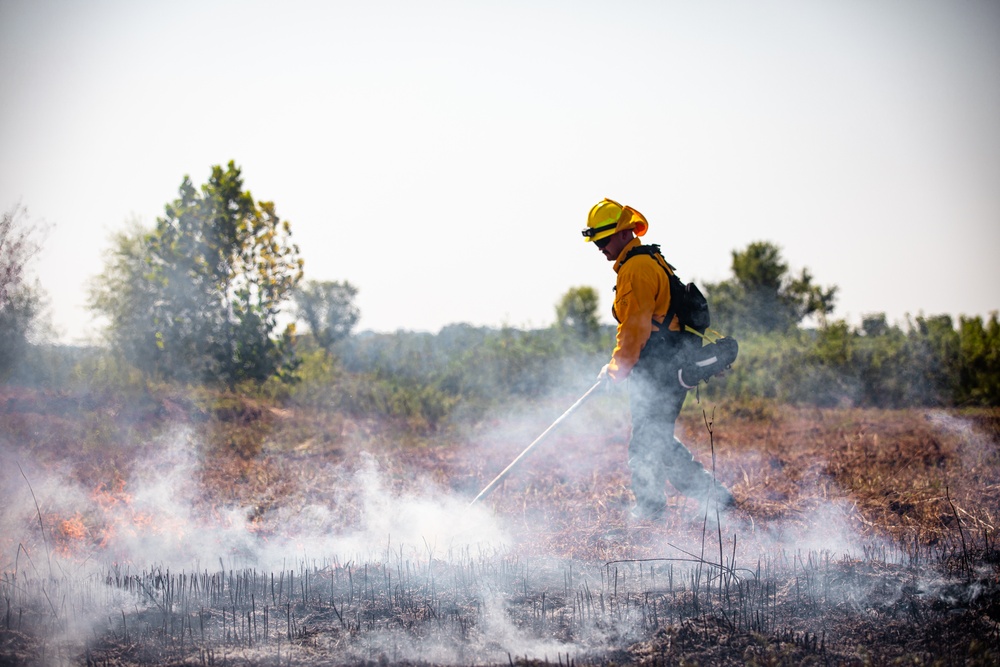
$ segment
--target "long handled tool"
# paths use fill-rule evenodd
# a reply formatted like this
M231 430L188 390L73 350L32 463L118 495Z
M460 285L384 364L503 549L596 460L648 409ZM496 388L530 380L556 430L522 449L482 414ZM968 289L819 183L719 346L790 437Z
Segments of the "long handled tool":
M606 380L602 379L597 382L579 399L526 448L498 475L472 500L469 507L490 494L499 484L527 455L530 451L544 440L558 425L576 410L599 389Z

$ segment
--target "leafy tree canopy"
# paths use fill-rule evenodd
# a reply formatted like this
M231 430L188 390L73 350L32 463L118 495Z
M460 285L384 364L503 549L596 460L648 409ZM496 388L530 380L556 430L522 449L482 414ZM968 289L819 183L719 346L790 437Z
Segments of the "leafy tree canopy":
M782 258L780 248L770 242L753 242L743 250L732 252L732 279L706 286L715 325L733 333L759 333L786 332L797 326L808 316L816 315L822 318L833 311L837 287L824 288L813 284L813 278L807 268L796 276L790 275L788 265Z
M318 281L308 281L294 291L294 299L298 318L306 322L315 341L327 354L331 354L334 344L351 334L360 317L360 311L354 301L358 292L357 288L348 282Z
M226 168L213 165L209 181L197 190L186 175L182 181L177 199L165 207L165 213L150 232L138 226L116 236L104 272L96 279L91 292L91 306L109 317L111 340L129 359L148 372L169 378L212 381L231 385L244 380L260 381L294 367L290 326L275 339L281 307L303 275L297 246L291 243L291 226L277 215L273 202L255 201L249 191L244 190L241 170L231 161Z
M0 377L5 377L23 355L29 335L36 323L41 310L42 292L38 284L28 280L25 273L27 266L40 250L40 241L37 234L38 228L29 223L26 209L18 203L0 216L0 342Z
M569 333L582 341L594 340L599 334L600 326L597 312L599 299L597 292L593 287L583 286L569 289L556 305L556 325L558 329Z

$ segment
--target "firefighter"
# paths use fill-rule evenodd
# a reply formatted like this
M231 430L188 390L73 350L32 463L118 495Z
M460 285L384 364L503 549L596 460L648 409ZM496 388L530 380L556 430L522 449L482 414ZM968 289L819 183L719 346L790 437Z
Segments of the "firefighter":
M698 500L704 508L717 507L724 511L736 505L732 494L718 482L675 436L675 423L688 391L676 381L683 356L702 344L696 335L682 330L676 316L665 322L671 303L669 266L659 253L639 240L647 231L648 223L640 212L605 198L590 210L583 235L586 242L592 242L613 266L617 276L612 314L618 323L615 347L610 361L601 371L598 379L618 384L628 379L631 431L628 450L628 461L635 504L631 511L632 518L643 520L656 520L663 517L666 505L666 484L668 480L680 493Z

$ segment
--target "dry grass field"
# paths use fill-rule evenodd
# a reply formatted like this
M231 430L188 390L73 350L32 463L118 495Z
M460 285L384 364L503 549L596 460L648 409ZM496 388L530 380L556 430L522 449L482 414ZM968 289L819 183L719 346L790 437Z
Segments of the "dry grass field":
M999 664L1000 647L1000 411L809 409L765 404L687 403L679 435L735 494L740 508L726 516L706 516L694 502L672 495L666 520L656 524L628 520L627 414L621 395L600 395L568 420L487 498L470 508L470 500L577 398L560 396L434 433L224 396L196 400L184 395L105 397L49 394L0 388L0 485L4 507L0 516L0 664L163 665L482 665Z

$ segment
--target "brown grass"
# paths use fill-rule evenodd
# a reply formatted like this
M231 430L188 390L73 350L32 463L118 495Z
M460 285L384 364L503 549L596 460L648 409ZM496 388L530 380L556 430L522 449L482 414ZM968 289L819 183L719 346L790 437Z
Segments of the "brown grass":
M656 525L628 522L630 496L626 463L627 415L620 395L598 398L535 452L485 503L510 529L515 546L496 563L469 559L449 564L413 564L414 571L503 589L511 621L530 635L578 642L596 632L605 641L572 657L575 664L887 664L891 662L996 664L1000 599L1000 565L996 544L1000 492L1000 411L808 409L758 403L732 406L689 403L678 425L682 438L735 494L741 508L716 526L689 500L674 494L666 520ZM430 479L445 493L470 499L575 399L563 396L518 411L421 440L403 429L302 409L293 411L228 395L207 407L173 395L150 400L142 408L6 389L0 395L0 432L7 457L31 461L37 471L56 470L111 502L126 503L135 463L154 454L161 430L179 422L191 430L200 461L194 509L206 518L231 505L251 507L249 519L262 540L282 534L281 510L309 503L336 508L343 531L362 521L357 490L348 487L365 454L378 460L390 491L401 493ZM233 573L210 574L198 585L167 578L119 578L112 585L160 600L147 612L123 610L121 618L69 659L80 664L210 664L239 649L245 664L324 664L343 659L368 633L391 628L408 636L472 637L485 618L472 586L431 593L415 575L404 590L362 584L367 598L356 590L362 564L334 562L298 572L325 593L277 596L268 603L270 634L261 634L264 572L235 599ZM3 562L18 560L17 578L5 564L8 597L27 604L25 553L41 568L37 520L49 528L54 550L87 554L99 549L115 512L45 509L34 524L1 539ZM15 621L17 609L0 620L0 661L28 664L58 647L44 636L59 620L52 602L35 611L36 624ZM157 634L148 629L167 623L159 588L163 580L187 589L191 613ZM504 575L530 561L559 563L535 578ZM573 581L573 567L599 573L596 584L585 589ZM203 589L216 585L229 596L215 606ZM625 617L639 635L616 635ZM496 662L533 662L513 654ZM363 565L366 581L380 565ZM393 569L382 562L383 582Z

